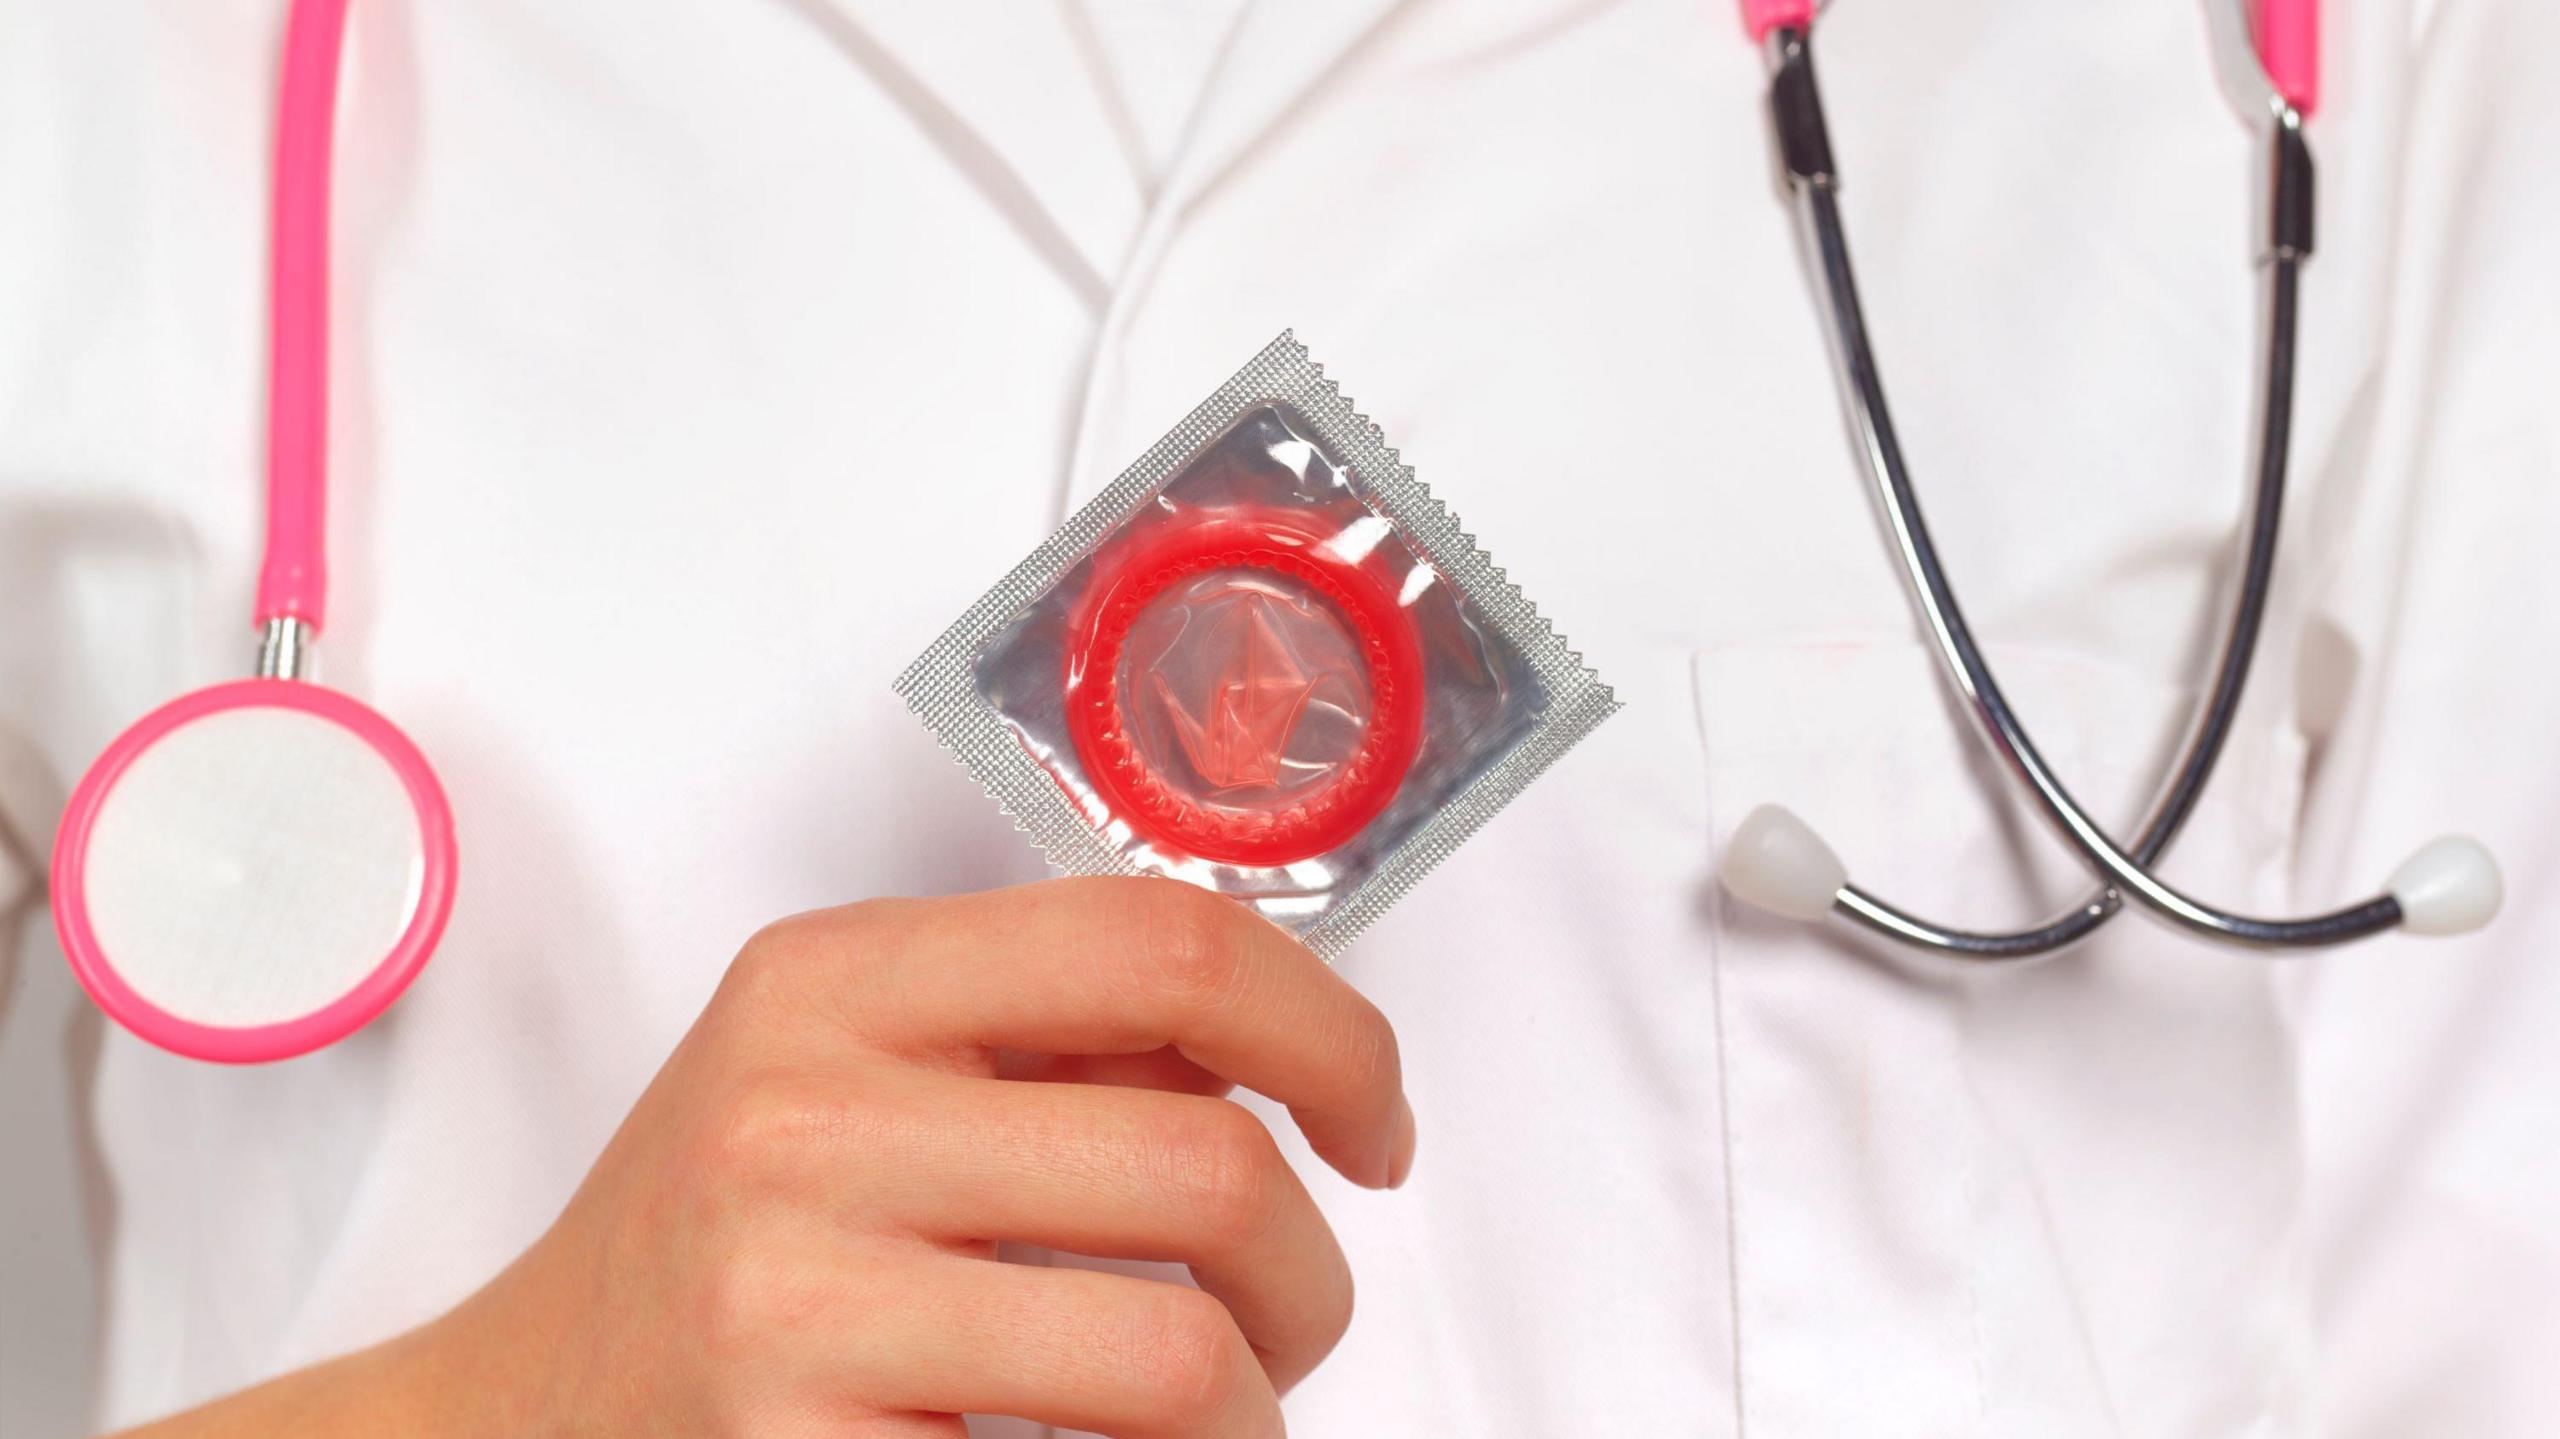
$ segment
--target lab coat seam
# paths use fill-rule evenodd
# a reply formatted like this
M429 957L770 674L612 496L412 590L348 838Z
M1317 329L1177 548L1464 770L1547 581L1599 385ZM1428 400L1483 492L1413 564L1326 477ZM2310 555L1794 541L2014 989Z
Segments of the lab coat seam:
M903 60L861 18L818 0L799 0L793 7L818 34L828 39L908 117L917 134L973 185L998 216L1087 306L1098 310L1107 302L1111 288L1082 239L1025 169L990 137L985 128Z
M1734 1127L1733 1078L1725 989L1724 894L1721 885L1711 881L1705 886L1720 1150L1725 1180L1728 1321L1731 1333L1733 1411L1737 1439L1749 1434L1744 1355L1745 1330L1742 1313L1743 1245L1740 1216L1741 1152ZM1714 863L1713 837L1721 833L1711 758L1707 750L1710 729L1701 654L1693 652L1690 658L1690 694L1701 765L1702 806L1711 869Z
M1218 46L1201 89L1161 175L1142 189L1144 207L1117 274L1109 282L1079 382L1074 425L1068 439L1067 460L1051 510L1052 521L1063 524L1083 487L1083 478L1092 467L1101 406L1114 394L1106 366L1132 326L1193 200L1186 184L1212 103L1236 55L1238 38L1247 27L1253 7L1249 2L1238 14Z
M1227 31L1159 183L1145 198L1145 207L1116 277L1105 283L1099 298L1099 318L1083 373L1065 470L1052 509L1053 518L1063 523L1094 468L1103 404L1116 396L1109 365L1133 329L1181 227L1195 206L1244 162L1256 146L1318 92L1334 73L1412 0L1385 0L1387 10L1373 17L1326 61L1302 77L1283 103L1222 149L1204 150L1219 96L1263 6L1261 0L1249 0Z
M1099 317L1082 379L1066 467L1052 513L1063 521L1093 466L1102 403L1114 393L1105 368L1133 328L1178 230L1195 205L1245 160L1255 146L1309 98L1409 0L1387 0L1388 11L1373 17L1325 62L1298 77L1288 97L1223 149L1204 148L1230 73L1263 6L1261 0L1247 0L1222 38L1202 87L1157 184L1141 187L1143 210L1116 277L1105 281L1098 297Z
M1962 1248L1968 1342L1977 1433L1989 1434L1988 1349L1980 1295L1982 1231L1978 1175L1979 1151L1985 1140L1979 1104L1969 1103L1963 1106L1965 1137L1958 1147L1958 1189L1965 1219L1966 1241ZM1951 1036L1955 1042L1954 1059L1960 1074L1964 1071L1965 1044L1960 1026ZM1964 1088L1972 1089L1968 1078Z
M1113 71L1092 15L1081 0L1063 0L1059 8L1070 45L1095 95L1106 126L1144 201L1151 200L1156 183L1147 160L1146 147L1126 89Z
M2089 1384L2111 1435L2122 1436L2128 1433L2080 1287L2074 1280L2068 1246L2059 1233L2045 1175L2035 1162L2032 1150L1999 1122L1999 1111L1978 1080L1978 1071L1966 1061L1970 1054L1960 1030L1957 1057L1964 1091L1970 1101L1976 1136L1984 1141L1980 1152L1987 1153L1995 1146L2018 1156L2016 1170L2021 1188L2032 1207L2039 1233L2050 1250L2054 1275L2061 1285L2072 1332L2088 1371ZM1978 1369L1987 1390L1987 1362ZM1987 1332L1982 1339L1987 1350Z
M1416 0L1360 0L1365 10L1356 29L1341 37L1324 59L1298 75L1287 93L1222 147L1203 156L1191 153L1200 137L1186 132L1184 161L1198 166L1182 202L1186 209L1209 197L1237 173L1251 156L1352 72L1358 61L1386 32L1416 8ZM1226 56L1249 36L1254 18L1271 7L1267 0L1254 0L1229 36L1217 75L1223 75Z

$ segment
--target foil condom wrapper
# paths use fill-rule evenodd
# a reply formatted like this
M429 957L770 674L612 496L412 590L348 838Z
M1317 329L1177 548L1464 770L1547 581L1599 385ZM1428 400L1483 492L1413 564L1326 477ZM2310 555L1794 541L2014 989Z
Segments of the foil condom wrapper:
M1059 869L1078 874L1158 874L1201 885L1247 904L1328 959L1616 708L1615 698L1290 335L1281 335L975 603L898 680L897 691Z

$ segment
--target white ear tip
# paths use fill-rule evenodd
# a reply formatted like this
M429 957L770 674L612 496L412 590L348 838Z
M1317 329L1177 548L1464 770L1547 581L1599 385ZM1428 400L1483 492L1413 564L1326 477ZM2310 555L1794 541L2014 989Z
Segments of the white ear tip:
M2504 886L2495 860L2481 843L2466 836L2447 836L2433 840L2411 855L2391 876L2385 888L2403 909L2403 930L2418 935L2453 935L2471 932L2487 924L2501 906Z
M1804 821L1783 806L1763 805L1750 812L1736 828L1726 846L1719 877L1726 891L1750 905L1790 918L1813 921L1830 912L1836 894L1847 881L1846 867L1830 847Z

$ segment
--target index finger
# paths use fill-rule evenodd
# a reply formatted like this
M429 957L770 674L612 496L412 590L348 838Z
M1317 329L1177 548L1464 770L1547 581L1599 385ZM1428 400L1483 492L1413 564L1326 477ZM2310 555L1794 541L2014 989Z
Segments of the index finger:
M1200 1066L1285 1105L1318 1154L1348 1178L1373 1187L1400 1183L1413 1138L1395 1035L1379 1010L1300 943L1240 904L1176 880L1083 877L945 899L876 902L818 917L829 934L823 949L857 959L841 970L853 1021L876 1043L910 1053L946 1050L954 1043L1068 1054L1129 1054L1171 1046Z

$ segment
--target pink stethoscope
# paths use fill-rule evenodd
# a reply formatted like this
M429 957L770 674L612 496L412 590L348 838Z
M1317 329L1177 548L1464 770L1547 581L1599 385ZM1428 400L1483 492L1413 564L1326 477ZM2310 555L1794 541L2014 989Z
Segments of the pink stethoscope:
M75 789L56 837L50 895L61 943L81 984L104 1011L141 1038L187 1057L237 1063L283 1059L327 1045L365 1025L404 992L435 946L452 908L457 862L450 810L434 771L413 743L374 709L310 680L310 643L324 623L330 176L334 110L347 0L293 0L284 54L272 216L267 532L254 613L262 638L257 676L196 690L152 711L114 740Z

